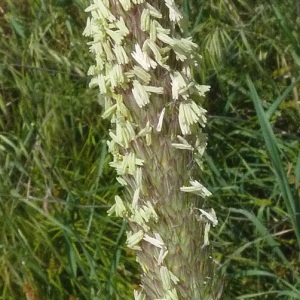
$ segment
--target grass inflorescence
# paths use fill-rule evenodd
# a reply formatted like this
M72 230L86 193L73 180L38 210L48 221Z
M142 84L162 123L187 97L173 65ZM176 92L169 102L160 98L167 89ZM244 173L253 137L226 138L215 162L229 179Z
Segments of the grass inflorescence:
M87 15L83 12L89 1L62 1L6 0L0 7L0 226L0 299L131 299L133 285L139 285L134 254L124 247L125 223L107 216L106 212L119 188L114 173L108 164L110 158L107 154L108 123L100 117L102 111L96 91L88 89L89 78L85 75L91 60L83 33ZM200 84L211 84L211 90L205 103L209 115L207 128L208 138L202 181L213 193L211 200L218 209L219 224L214 231L214 248L220 264L220 270L226 274L223 299L270 299L276 296L282 299L300 299L299 229L300 135L299 83L300 53L299 29L300 23L299 5L294 1L289 1L289 5L278 0L260 1L229 0L217 1L188 0L183 2L183 8L189 20L185 30L193 35L194 41L199 45L202 58L194 73Z

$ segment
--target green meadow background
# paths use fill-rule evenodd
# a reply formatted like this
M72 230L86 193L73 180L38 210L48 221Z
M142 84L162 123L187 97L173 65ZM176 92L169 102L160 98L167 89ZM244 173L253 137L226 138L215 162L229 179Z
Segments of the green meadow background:
M115 179L115 174L108 164L111 158L106 147L109 123L101 118L102 109L98 102L97 90L88 89L89 78L85 75L93 60L86 44L88 40L82 36L87 16L83 9L90 3L86 0L1 0L0 5L0 299L58 300L93 299L124 300L133 298L133 289L139 286L139 269L135 261L135 254L124 246L126 222L118 218L108 217L106 212L114 202L114 195L122 192ZM208 145L199 178L213 193L208 203L218 212L219 224L213 231L214 257L219 267L218 276L224 276L224 292L221 299L300 299L300 98L300 0L182 0L182 8L189 22L184 27L185 35L191 35L200 48L196 56L203 56L193 74L199 83L211 85L211 90L206 97Z

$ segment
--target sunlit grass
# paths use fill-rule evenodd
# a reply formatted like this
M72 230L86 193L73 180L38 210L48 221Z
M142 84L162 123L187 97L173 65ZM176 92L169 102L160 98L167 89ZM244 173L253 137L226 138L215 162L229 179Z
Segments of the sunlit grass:
M299 239L298 210L293 208L299 201L299 158L300 125L299 92L299 53L299 41L293 33L300 26L291 21L298 18L292 2L288 9L279 1L270 1L263 3L256 1L251 1L251 8L248 1L210 1L205 3L195 0L187 1L189 5L200 8L189 12L197 21L191 24L192 31L202 50L204 66L199 73L199 80L207 80L212 85L210 96L206 103L210 113L210 120L208 126L209 141L206 157L206 166L207 174L202 178L214 193L215 206L220 206L219 217L223 223L216 234L215 250L220 253L221 266L227 271L227 286L223 297L267 299L277 296L286 299L299 299ZM251 90L247 82L247 74L252 80Z
M138 284L133 254L124 249L124 224L107 216L106 212L113 202L113 198L119 187L114 180L114 174L108 165L110 158L107 154L106 143L108 124L101 119L101 107L97 102L97 92L88 89L87 69L91 62L85 40L82 35L86 18L83 10L89 1L13 1L6 0L0 7L0 226L0 299L31 299L34 294L39 299L132 299L132 285ZM220 261L221 271L226 273L224 299L270 299L276 296L286 299L299 299L299 251L294 224L287 206L288 202L299 201L300 160L299 147L299 37L293 33L300 30L295 6L272 0L273 6L259 1L216 1L185 0L185 10L189 17L189 28L201 49L201 68L194 71L199 81L212 86L206 105L209 111L209 123L206 129L209 139L202 181L214 194L213 199L221 225L215 228L215 251ZM284 185L292 191L292 198L286 200L266 143L268 139L261 130L262 114L259 119L253 103L255 99L265 111L264 121L272 130L281 163L278 171L286 178ZM247 73L251 78L252 98L246 78Z
M119 187L114 180L113 172L108 166L109 158L106 147L107 125L100 119L101 107L97 102L97 93L88 89L87 67L90 63L89 56L82 33L85 23L83 8L87 5L87 1L58 1L51 4L47 1L38 4L33 1L22 1L18 4L8 1L2 8L1 22L2 26L0 79L1 99L0 139L1 155L0 178L1 232L0 299L71 299L71 297L83 299L124 299L132 297L131 285L135 283L135 271L132 263L133 255L124 258L123 238L124 226L108 217L106 212L111 205L113 198Z

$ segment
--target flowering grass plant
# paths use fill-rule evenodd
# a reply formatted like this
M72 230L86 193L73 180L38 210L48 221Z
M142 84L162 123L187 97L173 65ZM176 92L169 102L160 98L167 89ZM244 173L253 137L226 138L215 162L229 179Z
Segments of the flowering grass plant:
M206 122L205 110L201 105L202 99L210 87L197 84L193 78L192 68L197 65L194 55L197 46L191 39L182 36L183 18L174 0L157 1L131 0L95 0L85 11L90 13L84 35L93 38L89 45L96 62L89 69L88 74L92 76L90 87L98 87L104 107L103 117L111 120L112 125L108 146L114 160L109 164L116 169L118 182L124 187L124 195L115 197L115 203L107 213L128 219L127 246L136 251L137 259L142 269L140 289L134 292L135 299L218 299L213 282L214 264L210 251L209 230L218 223L214 209L205 208L205 198L212 195L196 178L206 144L206 135L201 131Z

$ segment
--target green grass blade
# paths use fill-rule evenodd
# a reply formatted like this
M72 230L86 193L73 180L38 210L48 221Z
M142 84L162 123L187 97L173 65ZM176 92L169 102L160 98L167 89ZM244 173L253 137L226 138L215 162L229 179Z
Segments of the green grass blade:
M292 269L292 267L287 259L283 253L277 245L276 241L275 240L269 232L267 228L261 223L255 215L250 212L243 209L240 209L230 208L230 211L236 213L245 215L255 226L257 230L261 235L261 236L265 238L268 244L273 250L276 255L281 259L283 263L287 265Z
M254 104L255 108L262 131L263 136L268 150L270 159L273 165L278 184L280 188L285 205L288 212L294 229L298 244L300 250L300 213L299 204L294 197L290 187L286 173L279 154L278 148L276 144L276 139L270 124L261 103L261 100L258 95L254 85L250 77L247 77L247 81L250 92L250 96Z
M296 191L299 187L300 183L300 149L298 155L298 156L295 168L295 176L296 174L295 181L295 185Z
M107 296L108 294L111 298L115 289L114 284L113 286L115 276L117 271L117 267L118 267L121 254L121 247L122 239L124 235L126 228L127 224L126 220L123 220L122 225L119 232L116 242L116 244L114 252L111 263L110 277L107 282L107 288L106 286L107 292Z
M280 12L276 5L273 5L272 3L271 7L273 10L277 19L285 34L288 38L293 46L298 56L300 55L300 48L298 44L297 40L293 34L293 31L287 23L286 20Z
M254 52L254 51L251 46L243 30L241 30L240 33L240 35L248 53L249 53L249 55L255 63L257 66L260 72L265 75L265 71L261 64L258 60Z
M278 108L282 102L286 99L289 94L299 82L300 80L300 76L298 77L297 77L295 81L285 89L283 93L275 100L269 108L266 113L266 117L269 121L270 119L274 113Z

